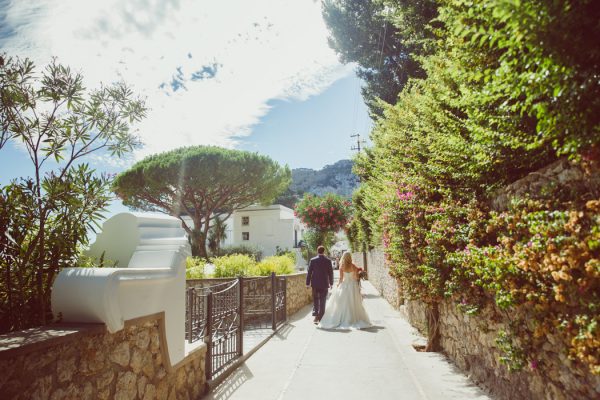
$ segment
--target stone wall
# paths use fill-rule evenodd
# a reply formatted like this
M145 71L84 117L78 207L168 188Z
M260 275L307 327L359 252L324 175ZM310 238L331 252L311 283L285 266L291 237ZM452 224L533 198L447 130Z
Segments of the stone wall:
M565 354L566 345L558 335L549 336L540 353L539 364L534 368L526 367L519 372L509 372L506 366L498 361L501 355L496 343L499 330L508 330L510 316L490 306L473 316L466 315L457 308L457 302L448 298L440 306L440 332L443 351L466 373L475 381L488 388L499 399L585 399L600 398L600 376L593 376L587 368L568 359ZM577 165L563 158L497 191L490 199L490 206L497 211L506 210L512 198L529 197L533 198L564 193L584 193L596 197L600 195L600 171L597 164L586 162ZM388 269L380 250L375 250L367 257L368 279L389 303L396 307L402 303L402 295L396 280L388 274ZM399 307L411 324L422 332L427 332L426 306L420 302L407 300ZM356 264L363 266L362 252L352 255ZM522 309L512 312L527 312Z
M199 399L205 391L205 375L204 371L206 346L202 344L176 366L170 366L164 335L164 318L163 313L127 322L124 329L114 334L108 333L102 324L48 326L0 336L0 391L2 399L180 399Z
M553 192L558 188L562 191L567 191L570 193L589 193L596 197L600 196L600 171L597 165L592 163L576 164L565 159L561 159L537 171L530 173L525 177L505 187L500 189L493 194L491 201L492 208L498 211L507 210L511 198L522 198L526 196L534 198Z
M496 340L499 330L508 328L508 321L505 314L492 307L488 307L472 317L457 309L455 301L449 299L440 304L440 332L443 351L454 361L459 368L467 373L471 379L486 387L499 399L591 399L600 397L600 377L592 375L586 367L571 361L566 357L565 344L560 337L553 335L547 337L547 342L540 351L541 355L539 365L534 371L528 367L519 372L509 372L504 364L499 362L500 352L496 347ZM417 301L406 301L406 308L409 320L415 326L426 326L425 305Z
M427 312L425 305L421 302L409 300L405 300L405 301L400 311L408 320L414 328L415 327L422 335L427 336Z
M375 288L394 308L398 308L403 302L400 289L396 279L390 276L389 272L389 268L385 260L384 252L380 249L374 249L366 254L367 274L368 280ZM365 268L365 261L362 252L357 252L352 254L353 262L360 267Z
M287 300L286 308L288 319L290 317L308 304L312 304L312 290L306 288L306 281L307 273L296 273L298 274L287 275Z

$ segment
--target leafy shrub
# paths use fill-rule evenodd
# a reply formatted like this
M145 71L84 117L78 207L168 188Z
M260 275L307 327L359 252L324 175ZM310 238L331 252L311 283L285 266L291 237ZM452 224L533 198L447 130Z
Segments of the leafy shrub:
M354 196L355 219L347 228L353 248L383 244L390 270L401 283L404 295L426 301L433 316L444 295L456 296L462 309L471 312L491 302L514 320L496 343L504 353L502 360L512 370L537 364L534 354L548 334L558 335L567 344L569 357L588 366L593 374L600 374L600 349L598 320L600 284L599 244L600 227L598 201L581 204L581 199L597 199L597 192L576 193L569 188L545 203L526 202L502 214L489 213L486 206L497 188L513 182L565 155L583 165L597 161L600 138L600 85L596 84L598 59L597 45L599 8L591 1L559 1L450 0L437 3L437 16L428 29L438 38L419 59L427 77L409 80L393 104L381 104L383 112L370 135L374 146L356 157L354 170L361 178L361 187ZM406 19L391 17L388 22L400 29L400 42L412 39L402 29ZM404 3L385 2L389 15L403 16ZM539 192L554 191L551 186Z
M114 268L119 267L118 262L110 259L105 258L105 252L103 252L99 258L92 256L87 255L84 250L80 249L78 259L76 265L82 268L102 268L107 267Z
M512 313L512 334L520 339L521 349L532 360L537 349L541 347L549 334L560 334L567 344L569 357L588 365L593 374L600 374L600 200L589 201L583 205L572 205L564 209L557 209L556 205L530 200L517 203L507 212L491 215L487 230L496 241L486 245L470 245L456 256L462 256L462 268L454 271L452 281L455 292L470 293L469 301L478 301L466 287L474 286L491 295L497 306L503 309L514 310L519 307L526 307L526 313ZM525 317L536 322L528 324Z
M224 256L212 259L215 266L214 278L228 277L248 276L250 271L256 266L256 262L252 256L245 254L231 254L233 255Z
M265 258L265 259L257 264L249 270L249 274L253 276L267 276L274 272L278 275L283 275L290 274L294 272L295 263L287 254L282 256L273 256Z
M231 255L236 254L243 254L251 256L255 261L259 261L262 259L263 253L261 249L257 246L245 245L238 245L236 246L228 246L224 247L219 250L219 254L223 256Z
M207 278L204 271L206 262L203 258L199 257L188 257L186 260L186 279L202 279Z
M278 246L276 246L276 249L275 256L286 256L291 259L295 266L296 261L297 261L296 257L296 253L286 248L287 249L282 249Z
M289 255L267 257L262 261L257 264L251 256L242 254L234 254L213 259L215 269L214 278L245 276L267 276L274 272L279 275L290 274L294 272L295 263Z

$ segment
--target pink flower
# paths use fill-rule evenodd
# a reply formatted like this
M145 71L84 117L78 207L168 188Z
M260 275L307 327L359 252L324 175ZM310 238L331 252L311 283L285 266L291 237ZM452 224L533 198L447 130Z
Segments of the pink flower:
M530 363L530 367L532 370L536 370L538 368L538 364L537 360L531 360Z
M400 200L405 201L412 200L414 197L414 193L411 191L405 193L403 192L399 189L397 189L396 192L397 198Z

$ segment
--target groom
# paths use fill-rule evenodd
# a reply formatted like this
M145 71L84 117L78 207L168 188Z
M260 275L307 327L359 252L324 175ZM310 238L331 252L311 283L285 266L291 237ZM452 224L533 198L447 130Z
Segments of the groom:
M313 309L314 323L317 324L322 317L325 311L325 305L328 292L328 289L333 286L333 270L331 260L324 256L325 248L322 246L318 246L317 251L318 255L310 260L306 281L307 288L312 286L313 302Z

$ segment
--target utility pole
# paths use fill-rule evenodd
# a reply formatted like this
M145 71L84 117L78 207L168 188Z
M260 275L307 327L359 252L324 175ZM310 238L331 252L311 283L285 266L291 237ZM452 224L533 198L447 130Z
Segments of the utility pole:
M350 137L355 138L356 138L356 146L352 145L351 150L357 150L358 153L360 153L361 149L361 145L363 145L366 143L365 140L361 140L360 138L360 134L356 133L358 134L350 135Z
M355 138L356 138L356 146L352 145L351 150L356 150L359 155L361 151L361 145L363 145L366 143L365 140L361 140L360 138L360 134L356 133L358 134L350 135L350 137ZM362 264L365 272L367 272L367 256L366 247L365 243L362 243L362 248L363 264ZM363 181L362 180L359 176L359 181Z

